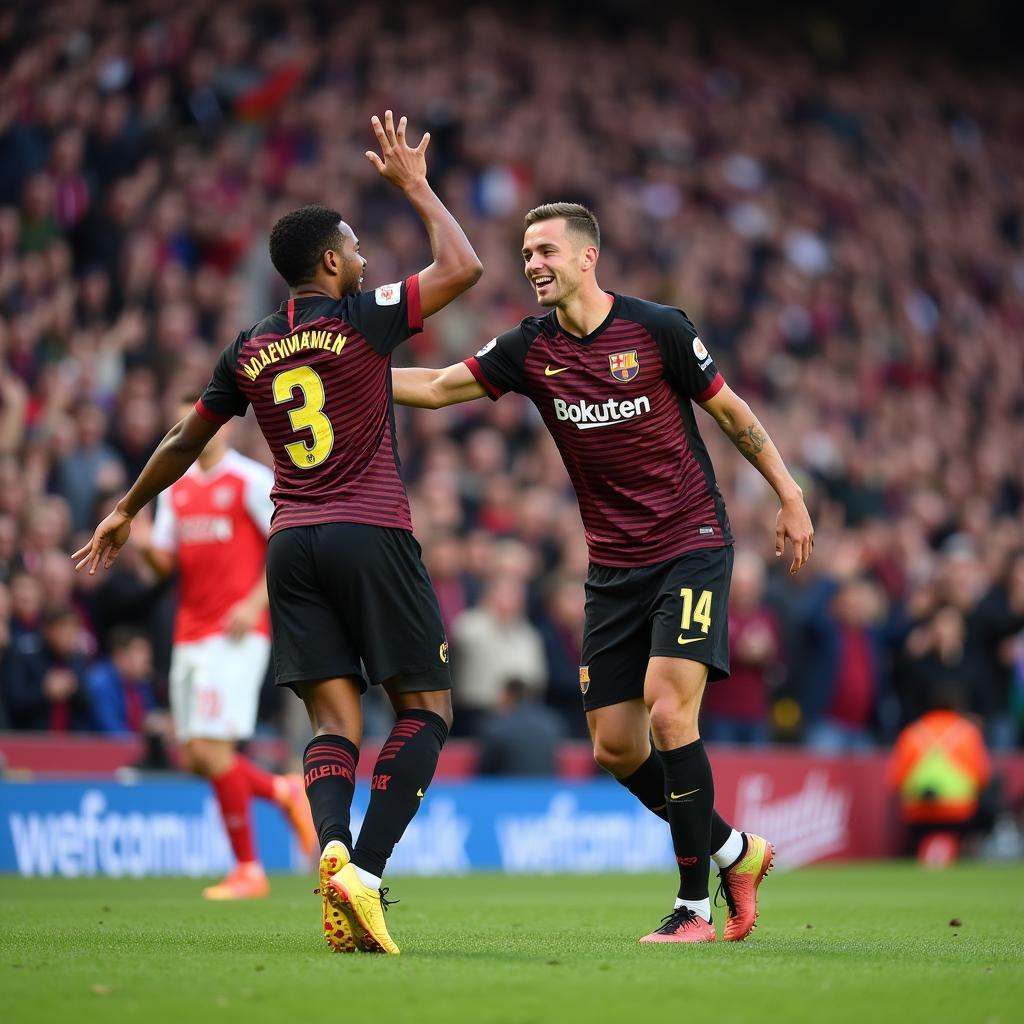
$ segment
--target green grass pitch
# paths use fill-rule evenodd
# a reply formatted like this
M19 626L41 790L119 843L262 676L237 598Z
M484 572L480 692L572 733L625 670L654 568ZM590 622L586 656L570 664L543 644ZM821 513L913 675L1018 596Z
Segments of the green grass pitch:
M389 880L400 902L388 916L403 956L329 955L320 936L319 903L312 878L277 877L270 900L247 904L204 904L196 880L24 880L0 877L0 1018L8 1024L63 1021L197 1024L207 1021L306 1024L476 1022L644 1022L847 1021L1010 1022L1024 1020L1024 868L967 866L944 872L924 872L908 864L821 868L769 876L763 887L761 924L746 943L694 947L637 945L636 938L656 925L673 893L668 876L471 876L463 878Z

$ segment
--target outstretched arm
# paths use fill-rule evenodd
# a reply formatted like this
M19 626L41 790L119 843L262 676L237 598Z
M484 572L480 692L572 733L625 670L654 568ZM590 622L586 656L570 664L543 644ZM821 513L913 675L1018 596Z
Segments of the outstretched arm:
M137 513L159 493L180 478L195 461L219 428L220 424L213 424L193 410L166 434L133 485L111 513L100 523L90 541L72 555L78 571L88 565L90 575L95 573L102 560L104 569L111 566L130 535L132 522Z
M482 274L482 266L466 236L457 222L427 183L425 154L430 140L429 132L425 134L417 147L411 148L406 141L407 120L403 115L395 128L392 111L386 110L383 125L377 115L370 119L381 150L380 155L368 150L365 155L384 178L400 189L423 220L430 239L433 262L419 274L420 303L423 317L432 315L474 284Z
M436 409L484 397L486 392L465 363L458 363L442 369L412 368L393 368L392 373L393 398L396 404L424 408Z
M786 537L793 546L793 561L789 571L795 574L810 557L813 546L813 527L799 487L789 472L778 450L745 401L724 384L716 395L702 405L742 454L762 475L778 495L781 505L776 521L776 557L783 555Z

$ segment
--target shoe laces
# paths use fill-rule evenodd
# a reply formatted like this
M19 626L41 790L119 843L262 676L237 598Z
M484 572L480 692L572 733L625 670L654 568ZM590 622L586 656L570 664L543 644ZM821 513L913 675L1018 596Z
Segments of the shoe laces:
M722 906L721 899L723 899L730 913L735 916L736 912L735 900L728 883L725 871L719 871L719 884L715 894L714 901L714 906Z
M684 907L674 908L669 914L662 918L662 926L656 930L660 933L671 934L681 927L685 926L696 920L697 916L696 912L690 907L682 906Z
M383 887L379 890L382 909L386 912L389 908L389 907L401 901L397 899L391 900L385 899L390 890L389 887Z

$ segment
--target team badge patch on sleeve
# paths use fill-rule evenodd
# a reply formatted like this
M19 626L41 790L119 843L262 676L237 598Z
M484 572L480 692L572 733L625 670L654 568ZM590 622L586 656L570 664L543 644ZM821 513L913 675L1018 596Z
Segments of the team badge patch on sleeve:
M589 666L579 666L579 682L581 693L585 695L590 685Z
M698 360L702 361L708 357L709 353L699 337L694 337L692 345L693 351Z
M496 346L497 338L495 337L482 347L475 355L478 358L484 356Z
M632 350L608 355L611 378L619 382L627 382L633 379L639 371L639 363L636 350Z
M400 301L401 295L401 282L394 283L381 286L375 289L375 301L377 305L385 306L394 305Z

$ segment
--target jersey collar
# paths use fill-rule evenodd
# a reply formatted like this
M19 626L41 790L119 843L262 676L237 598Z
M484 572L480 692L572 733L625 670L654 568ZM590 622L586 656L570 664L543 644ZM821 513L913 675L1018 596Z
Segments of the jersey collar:
M554 332L563 336L574 342L581 344L589 344L598 338L617 317L621 303L621 296L613 292L606 292L612 297L613 301L608 313L604 320L591 332L583 337L578 337L567 330L558 322L556 310L552 310L545 319L548 319Z

